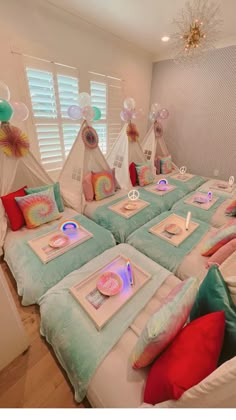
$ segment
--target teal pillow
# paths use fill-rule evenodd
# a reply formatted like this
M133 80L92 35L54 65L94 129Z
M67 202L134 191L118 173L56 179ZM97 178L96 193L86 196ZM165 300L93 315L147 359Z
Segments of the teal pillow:
M59 212L63 212L64 210L64 205L60 192L60 186L59 182L57 182L55 183L50 185L46 185L32 188L25 188L26 195L27 194L37 193L39 192L44 191L51 187L53 187L55 198Z
M236 356L236 307L233 302L227 286L217 266L213 265L209 270L204 280L200 286L196 299L190 314L190 321L212 312L224 310L226 323L224 340L218 364L219 365Z

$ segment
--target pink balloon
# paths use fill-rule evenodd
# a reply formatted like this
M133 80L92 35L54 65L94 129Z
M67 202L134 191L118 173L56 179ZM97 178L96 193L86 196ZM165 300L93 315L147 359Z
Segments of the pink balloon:
M122 120L122 121L127 122L131 120L133 116L133 112L132 111L127 109L123 109L120 114L120 116Z
M74 120L77 120L81 118L82 116L82 109L77 105L73 105L69 107L67 112L69 117Z
M12 123L20 123L26 120L28 120L27 119L29 115L29 111L27 107L24 103L20 102L11 101L10 104L13 110L13 114L11 120Z
M88 121L92 121L94 118L95 114L94 109L90 106L84 106L86 107L82 108L82 115L83 119L84 119Z
M161 119L167 119L169 116L169 111L167 109L163 108L159 113Z

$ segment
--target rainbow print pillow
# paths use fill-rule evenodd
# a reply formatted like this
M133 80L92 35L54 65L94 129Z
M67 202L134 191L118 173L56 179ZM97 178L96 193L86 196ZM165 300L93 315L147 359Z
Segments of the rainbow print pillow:
M234 221L231 221L225 225L215 233L208 239L204 245L201 255L206 256L211 256L223 246L230 241L235 238L236 238L236 220L232 220Z
M92 171L92 182L94 190L95 198L96 201L101 200L114 194L115 193L115 189L114 178L112 171L100 171L102 172L94 173Z
M152 315L143 330L132 353L132 364L133 368L141 368L151 364L158 355L169 345L185 324L188 318L194 302L198 289L198 279L192 277L183 281L174 288L165 299L156 313Z
M31 229L39 226L43 224L60 218L61 217L56 203L54 194L53 187L47 189L47 190L32 194L21 197L14 197L21 210L23 214L26 224L27 228Z
M143 187L144 186L153 183L154 180L151 169L148 165L142 164L136 164L136 168L138 179L138 181L139 185Z
M226 215L235 216L236 216L236 200L234 200L226 209L225 211Z

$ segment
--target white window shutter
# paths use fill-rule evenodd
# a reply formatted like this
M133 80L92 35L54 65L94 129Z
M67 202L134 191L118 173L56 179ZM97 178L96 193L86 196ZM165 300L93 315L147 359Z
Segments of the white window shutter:
M27 76L31 99L32 107L33 114L35 118L57 118L57 114L55 94L54 87L53 77L53 73L46 71L39 70L32 68L26 68L26 72Z
M121 81L114 84L113 81L108 83L108 105L109 103L108 110L108 151L110 150L116 141L122 127L122 122L120 117L120 113L123 107L123 100L124 102L123 93L123 86Z
M79 99L79 83L77 78L69 76L59 74L57 75L58 91L60 107L60 112L61 118L69 118L68 112L68 108L73 105L78 105Z

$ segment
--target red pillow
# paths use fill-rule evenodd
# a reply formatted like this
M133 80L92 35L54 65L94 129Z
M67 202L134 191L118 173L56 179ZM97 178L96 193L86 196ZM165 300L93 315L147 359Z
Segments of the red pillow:
M225 316L224 311L220 311L211 313L196 319L183 328L166 350L157 359L152 366L148 375L144 393L144 402L152 405L171 399L179 399L184 392L197 384L210 374L216 369L218 360L223 342L225 325Z
M24 186L24 187L18 190L7 195L1 197L2 202L6 213L8 217L11 228L14 231L19 230L25 223L24 217L21 211L14 198L17 197L25 196L26 194L24 190L28 186Z
M129 166L130 179L133 187L134 186L137 184L137 178L136 167L134 162L132 162Z

